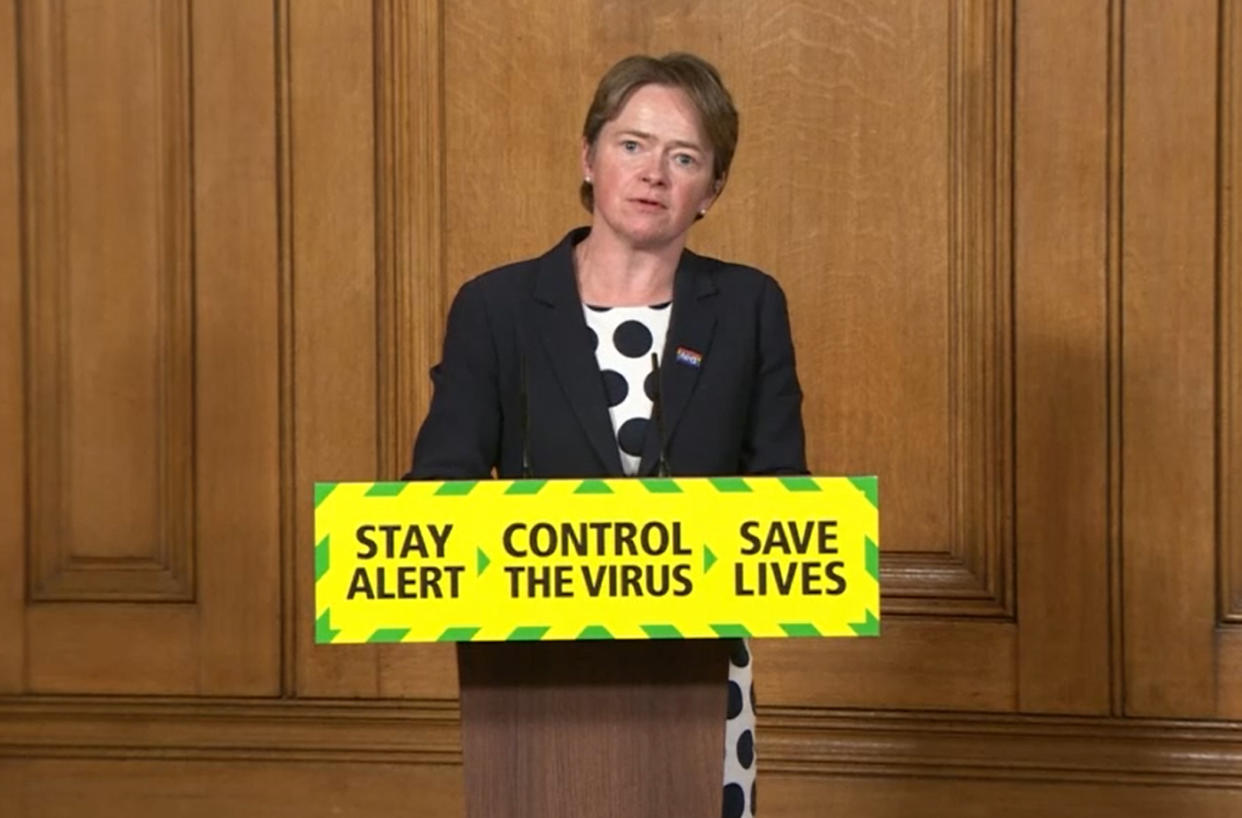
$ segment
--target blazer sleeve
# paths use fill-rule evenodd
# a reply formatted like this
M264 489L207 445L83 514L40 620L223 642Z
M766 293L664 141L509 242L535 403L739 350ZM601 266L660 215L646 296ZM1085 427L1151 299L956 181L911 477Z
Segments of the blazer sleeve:
M489 475L498 458L501 416L497 354L481 282L477 280L464 284L455 297L448 316L441 362L431 369L433 395L430 408L416 438L411 468L403 479L480 479Z
M802 394L796 372L794 351L786 299L775 279L766 276L759 304L757 341L758 347L756 373L748 414L747 427L741 453L744 474L806 474L805 441L801 412Z

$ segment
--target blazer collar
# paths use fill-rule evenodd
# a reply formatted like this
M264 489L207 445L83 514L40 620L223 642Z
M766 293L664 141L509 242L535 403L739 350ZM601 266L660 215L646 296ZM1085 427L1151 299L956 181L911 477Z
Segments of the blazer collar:
M716 323L715 295L717 290L709 260L688 250L683 250L674 282L673 311L664 350L660 360L660 391L664 445L666 456L679 423L683 417L702 367L706 362ZM655 474L661 444L659 424L654 422L649 425L638 473L643 476ZM677 475L675 461L668 464L673 475Z
M621 477L623 472L615 435L612 427L602 380L593 349L574 275L572 247L589 233L589 228L578 228L568 234L557 246L540 258L532 297L544 308L537 311L538 331L561 387L603 466L606 475Z
M573 247L589 234L589 228L576 228L539 261L532 297L544 308L538 330L560 384L609 476L624 475L598 364L592 347L573 270ZM671 321L661 361L660 384L665 452L689 401L714 334L716 315L713 297L717 292L710 260L684 249L675 276ZM661 444L656 423L649 424L638 475L654 474ZM687 362L696 355L700 358L697 365ZM688 353L683 360L677 350Z

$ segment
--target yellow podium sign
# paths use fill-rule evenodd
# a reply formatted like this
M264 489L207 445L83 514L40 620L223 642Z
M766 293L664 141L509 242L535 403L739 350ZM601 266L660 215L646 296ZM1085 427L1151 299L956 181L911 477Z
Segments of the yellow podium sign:
M800 477L325 483L315 485L315 641L321 643L833 636L879 635L878 492L875 477Z

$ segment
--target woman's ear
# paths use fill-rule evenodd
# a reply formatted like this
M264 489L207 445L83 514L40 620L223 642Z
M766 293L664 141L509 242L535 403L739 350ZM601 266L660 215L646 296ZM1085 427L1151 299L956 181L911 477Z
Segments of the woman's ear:
M592 183L592 175L593 151L591 143L583 136L581 147L581 155L580 160L582 177L585 182Z

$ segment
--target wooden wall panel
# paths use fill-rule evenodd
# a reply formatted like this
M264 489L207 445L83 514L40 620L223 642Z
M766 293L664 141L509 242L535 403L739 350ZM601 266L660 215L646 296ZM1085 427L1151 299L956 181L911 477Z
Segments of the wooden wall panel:
M8 454L0 459L0 695L18 693L24 685L25 644L24 622L26 513L25 508L25 469L26 464L24 380L24 306L21 279L20 176L18 78L16 58L0 60L0 396L0 450ZM0 3L0 54L15 55L17 39L15 6L11 2Z
M281 6L287 18L289 49L286 125L292 152L289 160L292 311L294 438L294 587L296 591L296 691L300 696L380 696L377 648L370 646L313 646L314 612L311 546L313 539L313 485L316 480L375 480L385 459L378 456L377 323L375 134L374 29L369 7L364 15L355 3L345 1L311 4L292 2Z
M1026 712L1108 713L1110 707L1109 620L1108 321L1109 67L1110 22L1107 4L1053 4L1034 2L1018 6L1014 213L1016 467L1020 709Z
M192 187L189 160L188 8L183 2L160 6L29 3L22 14L24 135L25 277L27 300L30 591L32 600L117 599L189 600L193 595L192 408L190 206Z
M95 818L120 818L139 815L209 818L225 815L237 818L370 818L377 815L414 815L429 818L460 818L464 815L460 771L449 768L415 768L385 764L271 763L242 762L68 761L21 761L0 765L0 813L9 818L68 818L82 815L86 804Z
M1218 43L1217 4L1204 0L1174 4L1129 0L1125 14L1125 146L1124 150L1122 411L1124 420L1122 520L1125 555L1124 569L1126 713L1210 718L1216 714L1217 610L1215 501L1215 351L1216 156Z
M189 4L36 4L20 6L21 132L24 169L22 287L26 295L26 485L30 528L5 546L30 548L24 687L44 692L269 694L278 691L279 643L278 489L276 424L277 294L274 275L275 219L270 17L251 4L215 4L190 16Z

